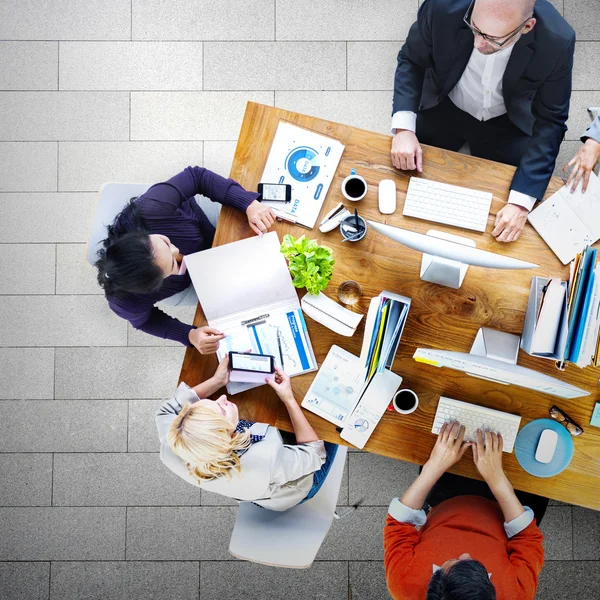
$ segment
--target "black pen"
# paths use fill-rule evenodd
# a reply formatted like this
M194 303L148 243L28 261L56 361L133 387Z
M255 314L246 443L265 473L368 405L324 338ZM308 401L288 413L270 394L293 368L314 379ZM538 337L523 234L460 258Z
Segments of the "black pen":
M357 209L355 208L354 214L355 218L355 222L357 230L357 231L360 230L359 222L358 218Z
M277 332L277 339L279 352L280 358L281 369L284 370L284 363L281 345L281 337L280 330L278 327Z

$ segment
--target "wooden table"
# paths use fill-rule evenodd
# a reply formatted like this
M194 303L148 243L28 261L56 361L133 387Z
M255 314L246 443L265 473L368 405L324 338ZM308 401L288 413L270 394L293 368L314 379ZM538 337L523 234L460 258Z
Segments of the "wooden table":
M522 415L522 424L547 416L549 408L556 403L586 430L582 436L574 439L575 453L570 466L558 476L548 479L534 478L518 465L514 454L504 454L504 467L515 488L600 510L600 429L588 425L595 402L600 400L599 381L600 371L591 367L583 370L571 365L562 373L555 368L554 362L519 353L518 363L588 390L593 395L575 400L564 400L522 388L485 381L445 368L441 369L417 363L412 357L417 346L468 352L480 327L484 326L521 335L532 275L568 277L568 268L563 266L534 230L528 224L517 243L499 244L490 234L496 214L505 203L515 168L424 145L423 177L492 192L494 197L485 234L443 226L402 216L402 203L411 173L398 172L390 161L391 137L263 105L248 103L230 176L247 189L256 190L280 119L340 140L346 147L322 210L321 216L343 199L339 184L353 167L370 184L366 197L357 205L362 217L423 233L432 228L472 238L477 247L540 264L537 270L498 270L470 267L461 289L455 290L419 280L421 254L372 231L360 243L342 243L339 229L325 234L278 221L275 228L282 240L284 234L307 235L332 248L336 263L326 294L337 300L336 287L347 278L359 281L364 294L353 310L366 314L370 299L386 289L412 298L408 319L392 369L403 377L403 386L414 390L420 398L419 410L406 417L387 411L366 445L365 450L422 465L427 459L437 437L430 433L439 395L447 396ZM283 430L292 431L286 411L267 385L235 397L243 417L272 424ZM321 364L333 343L354 354L359 355L364 332L364 318L353 338L341 337L307 317L307 325L317 360ZM225 207L220 215L214 246L252 236L243 213ZM211 376L216 366L216 356L202 356L194 349L187 349L179 379L193 385ZM393 215L381 215L377 205L377 185L383 179L395 179L398 192L398 208ZM334 425L305 410L308 419L322 439L343 444ZM312 373L292 379L295 396L300 402L316 374ZM470 477L479 478L469 452L452 471ZM207 323L199 305L193 322L199 326ZM555 176L548 187L548 196L563 184Z

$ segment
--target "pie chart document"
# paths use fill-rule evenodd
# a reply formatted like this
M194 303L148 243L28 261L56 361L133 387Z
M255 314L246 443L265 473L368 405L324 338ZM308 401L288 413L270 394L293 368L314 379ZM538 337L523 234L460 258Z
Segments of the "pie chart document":
M283 215L288 216L298 224L310 228L314 227L339 163L345 146L332 138L280 121L271 148L264 171L261 178L261 183L280 184L290 184L292 188L292 198L290 203L263 201Z

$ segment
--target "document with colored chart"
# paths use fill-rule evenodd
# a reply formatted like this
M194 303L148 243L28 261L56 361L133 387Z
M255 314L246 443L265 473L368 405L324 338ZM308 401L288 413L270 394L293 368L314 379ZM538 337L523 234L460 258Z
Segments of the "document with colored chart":
M282 184L290 184L292 188L292 198L290 203L262 201L272 207L275 213L302 226L312 229L316 222L344 150L344 145L337 140L291 124L280 120L261 179L261 183Z

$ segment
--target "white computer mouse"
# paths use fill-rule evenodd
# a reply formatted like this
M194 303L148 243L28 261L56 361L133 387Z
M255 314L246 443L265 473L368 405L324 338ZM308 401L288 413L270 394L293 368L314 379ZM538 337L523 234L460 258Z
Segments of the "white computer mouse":
M383 180L379 182L378 191L378 205L379 209L382 214L391 214L395 212L396 208L396 183L392 180Z
M544 429L541 434L537 447L535 455L535 459L539 462L547 464L551 461L554 455L558 438L558 434L553 429Z

